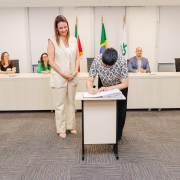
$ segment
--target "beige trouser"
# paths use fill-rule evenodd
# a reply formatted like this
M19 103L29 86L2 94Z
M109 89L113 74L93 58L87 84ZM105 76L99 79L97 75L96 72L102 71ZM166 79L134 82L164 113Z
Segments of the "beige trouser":
M53 93L55 105L55 117L57 133L65 133L67 128L69 130L74 129L76 128L75 113L75 106L74 102L75 98L76 88L78 86L72 86L71 83L68 83L66 87L56 88L51 88L53 89Z

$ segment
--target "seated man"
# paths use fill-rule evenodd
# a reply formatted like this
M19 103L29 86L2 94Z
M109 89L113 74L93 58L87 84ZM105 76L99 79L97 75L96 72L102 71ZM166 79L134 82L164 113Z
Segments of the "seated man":
M148 59L147 59L143 57L142 56L142 49L141 47L137 47L136 50L136 56L133 57L129 59L128 67L128 71L130 72L139 73L145 73L150 72L150 68L149 64Z

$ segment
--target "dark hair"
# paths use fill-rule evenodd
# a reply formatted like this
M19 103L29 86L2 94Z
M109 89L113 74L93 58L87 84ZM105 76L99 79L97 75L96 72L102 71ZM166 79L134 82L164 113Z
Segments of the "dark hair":
M9 56L9 53L8 52L3 52L1 55L1 65L5 66L3 65L5 65L4 59L4 55L7 53ZM12 62L9 60L8 63L9 64Z
M102 60L104 64L110 66L114 65L118 58L118 54L116 50L113 48L108 48L103 52L102 56Z
M59 46L60 40L59 39L60 35L58 29L57 30L58 26L58 23L62 22L66 22L68 27L67 38L68 40L70 36L70 34L69 25L67 20L63 15L59 15L55 18L54 25L54 30L56 38L56 41Z
M43 55L47 55L48 57L48 54L47 53L43 53L40 58L40 62L43 68L44 68L45 64L44 66ZM48 70L50 70L50 67L49 60L47 64Z

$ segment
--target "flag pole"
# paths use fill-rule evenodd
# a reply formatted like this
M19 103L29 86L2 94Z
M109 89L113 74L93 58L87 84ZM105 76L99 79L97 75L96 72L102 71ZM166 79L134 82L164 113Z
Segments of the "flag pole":
M78 35L78 17L76 15L76 21L77 33L77 37Z
M123 21L123 28L124 30L124 26L126 21L126 16L124 14Z
M101 16L101 22L103 25L103 16Z

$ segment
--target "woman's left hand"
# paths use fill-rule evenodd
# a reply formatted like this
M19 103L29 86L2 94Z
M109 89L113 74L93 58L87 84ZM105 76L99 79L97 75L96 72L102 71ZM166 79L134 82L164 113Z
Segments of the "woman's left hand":
M106 91L110 90L109 87L102 87L98 89L98 92Z
M75 76L72 74L70 76L69 74L67 80L69 81L74 79Z
M78 72L74 72L70 75L69 75L67 80L69 81L75 78L75 77L77 73Z

